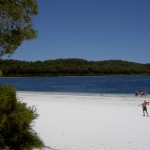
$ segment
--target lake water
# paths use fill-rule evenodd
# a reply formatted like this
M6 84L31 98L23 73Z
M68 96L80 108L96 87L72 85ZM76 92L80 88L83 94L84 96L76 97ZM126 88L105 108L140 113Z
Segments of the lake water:
M100 93L121 94L131 94L135 92L136 90L139 91L147 91L147 93L150 93L150 76L99 76L93 77L31 77L11 78L0 78L0 85L7 83L15 87L17 91L30 91L51 92L61 92L90 93Z

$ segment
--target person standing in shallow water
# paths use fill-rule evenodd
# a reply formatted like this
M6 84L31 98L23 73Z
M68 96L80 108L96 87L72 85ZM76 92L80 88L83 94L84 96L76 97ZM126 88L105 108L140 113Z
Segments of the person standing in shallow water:
M142 106L143 110L143 116L145 116L145 111L148 117L149 117L147 109L147 105L150 105L148 104L150 103L145 101L141 104L137 106Z

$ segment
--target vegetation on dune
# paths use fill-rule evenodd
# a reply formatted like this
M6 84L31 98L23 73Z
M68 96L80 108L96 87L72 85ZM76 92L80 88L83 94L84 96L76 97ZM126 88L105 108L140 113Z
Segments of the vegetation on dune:
M32 62L23 61L11 60L0 60L0 68L3 72L3 76L53 76L89 76L110 75L150 75L150 64L143 64L118 60L98 61L89 61L81 59L57 59L55 60L40 61Z
M26 107L28 106L24 103L18 101L20 100L17 100L15 88L12 87L8 85L4 85L0 87L0 149L8 148L11 150L31 150L34 148L41 148L44 146L43 143L37 135L37 133L32 129L33 125L33 122L38 116L36 112L36 108L34 107Z

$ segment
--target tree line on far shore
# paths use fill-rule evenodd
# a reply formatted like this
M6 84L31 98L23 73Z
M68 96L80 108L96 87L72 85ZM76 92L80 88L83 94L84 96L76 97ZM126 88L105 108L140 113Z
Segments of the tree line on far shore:
M2 70L3 76L5 77L9 77L16 76L14 77L33 76L91 76L112 75L150 75L150 64L144 64L119 60L115 60L95 61L89 61L81 59L74 58L70 58L68 59L58 59L54 60L38 61L33 62L25 61L11 60L13 59L7 60L0 60L0 70Z

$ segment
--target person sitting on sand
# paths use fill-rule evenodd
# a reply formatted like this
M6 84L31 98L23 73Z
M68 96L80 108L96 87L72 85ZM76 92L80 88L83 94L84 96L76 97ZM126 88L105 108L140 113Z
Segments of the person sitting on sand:
M143 116L145 116L145 111L148 117L149 117L147 109L147 105L149 105L149 102L145 101L143 101L145 102L137 106L142 106L143 110Z
M138 96L139 92L138 94L138 91L135 91L135 96Z
M141 91L140 94L140 96L146 96L146 91Z

